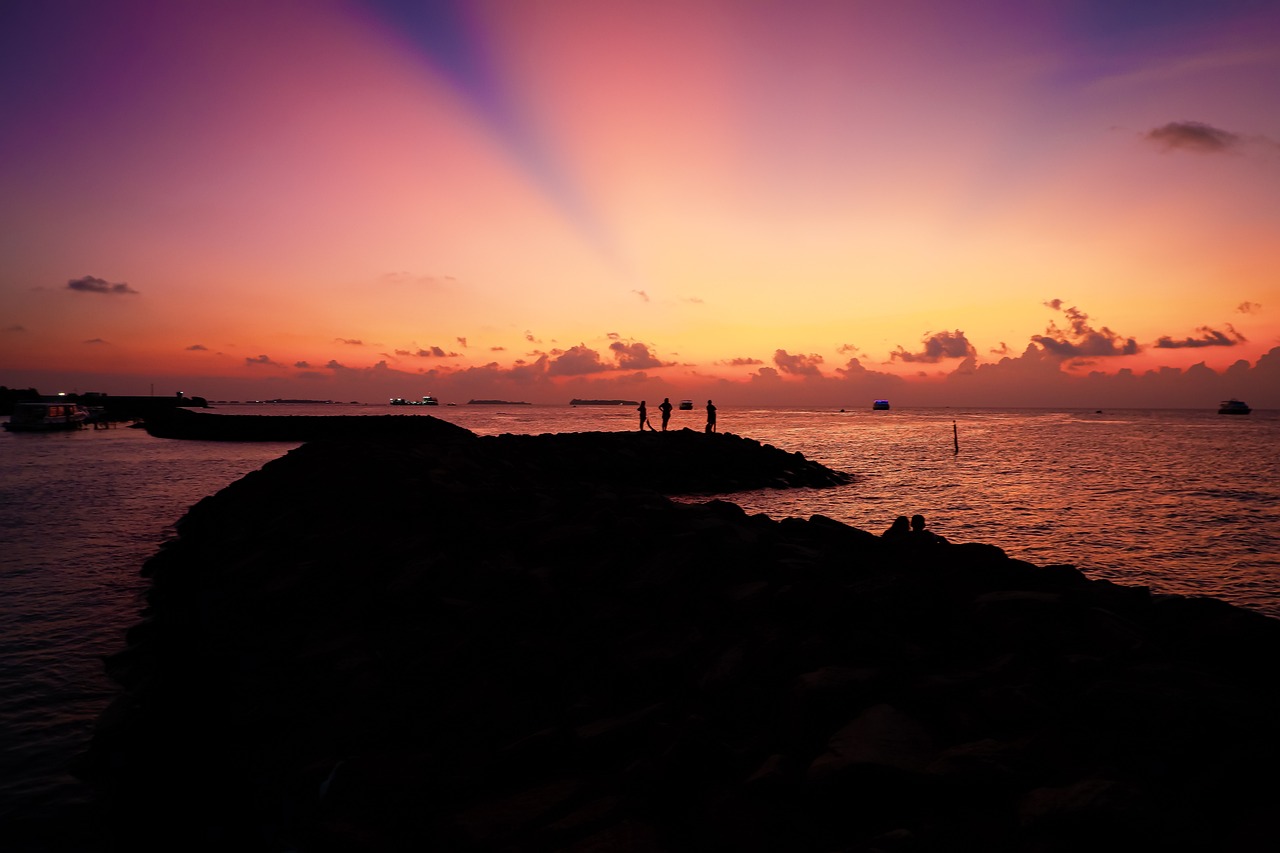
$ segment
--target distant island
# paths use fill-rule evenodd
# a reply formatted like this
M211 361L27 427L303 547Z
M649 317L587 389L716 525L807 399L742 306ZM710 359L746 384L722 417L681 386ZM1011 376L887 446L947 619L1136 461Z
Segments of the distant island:
M634 405L638 405L638 401L634 400L604 399L575 399L570 400L570 406L586 405L601 406Z
M468 405L531 405L527 402L523 401L490 400L492 399L473 399L468 401Z
M343 405L340 401L328 400L298 399L286 399L279 398L270 400L222 401L214 402L231 405ZM358 401L351 401L348 405L359 405Z

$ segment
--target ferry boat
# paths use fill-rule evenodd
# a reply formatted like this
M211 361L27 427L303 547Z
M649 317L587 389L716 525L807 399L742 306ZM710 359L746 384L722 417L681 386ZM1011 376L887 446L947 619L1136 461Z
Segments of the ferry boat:
M16 403L9 421L3 424L6 430L15 431L42 432L82 428L89 420L90 414L86 408L70 402L44 402L22 401Z
M413 401L409 401L405 398L391 398L388 405L405 406L438 406L439 402L437 398L429 395L423 395L421 402Z
M872 410L890 410L890 405L888 401L882 399L873 401Z
M1219 414L1249 414L1252 410L1247 404L1239 400L1231 399L1222 402L1218 411Z
M693 404L692 400L688 399L680 400L678 407L679 410L693 410Z

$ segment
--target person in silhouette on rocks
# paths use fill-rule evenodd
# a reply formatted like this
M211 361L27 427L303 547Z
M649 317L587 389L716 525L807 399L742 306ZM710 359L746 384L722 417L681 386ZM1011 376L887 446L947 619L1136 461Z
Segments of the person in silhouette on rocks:
M673 407L668 398L665 398L659 408L661 412L661 430L666 432Z
M650 430L654 430L648 420L646 401L642 400L639 405L637 410L639 414L639 430L643 432L647 425Z
M897 541L904 541L911 535L911 531L907 516L898 516L887 530L881 534L882 538Z
M910 534L913 540L921 543L936 544L943 544L947 542L944 538L925 529L926 527L926 521L923 515L919 514L914 514L910 521Z
M708 433L713 433L717 431L716 414L716 408L709 398L706 405L707 419L705 430Z

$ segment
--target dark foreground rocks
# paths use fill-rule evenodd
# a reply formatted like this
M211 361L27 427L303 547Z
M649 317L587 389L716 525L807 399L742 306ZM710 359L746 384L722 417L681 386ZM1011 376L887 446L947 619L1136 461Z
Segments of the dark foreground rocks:
M441 441L318 442L304 446L196 505L179 524L179 536L148 562L150 611L108 667L124 692L102 719L83 772L98 785L118 849L570 851L897 851L1270 850L1277 789L1280 623L1210 599L1166 598L1088 578L1069 566L1033 567L984 544L894 543L824 518L770 520L721 501L677 505L658 492L705 491L718 478L753 486L837 483L841 478L796 456L729 435L615 433Z

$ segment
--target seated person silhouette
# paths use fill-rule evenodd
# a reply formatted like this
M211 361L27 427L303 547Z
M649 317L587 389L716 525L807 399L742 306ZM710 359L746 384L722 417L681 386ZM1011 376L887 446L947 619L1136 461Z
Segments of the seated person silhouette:
M910 536L912 540L921 543L944 544L948 541L946 539L925 529L926 525L926 521L923 515L919 514L914 514L910 521Z
M898 516L894 521L890 527L881 534L882 538L893 540L902 541L906 540L911 534L909 523L906 516Z

